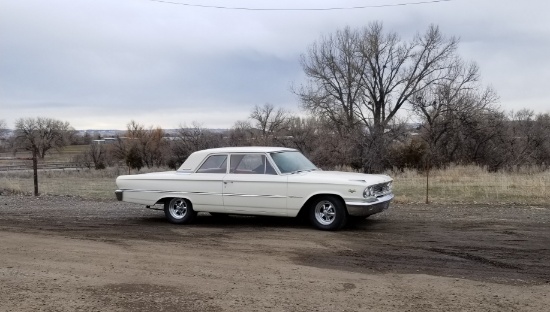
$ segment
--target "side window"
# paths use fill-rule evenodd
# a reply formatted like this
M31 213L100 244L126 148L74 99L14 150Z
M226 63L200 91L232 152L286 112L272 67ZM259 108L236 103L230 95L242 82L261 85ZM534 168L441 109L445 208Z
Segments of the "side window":
M212 155L207 158L207 159L201 166L197 171L197 173L226 173L226 171L227 155Z
M245 174L276 174L272 166L266 160L266 156L263 154L238 154L234 155L231 155L230 168L230 173Z

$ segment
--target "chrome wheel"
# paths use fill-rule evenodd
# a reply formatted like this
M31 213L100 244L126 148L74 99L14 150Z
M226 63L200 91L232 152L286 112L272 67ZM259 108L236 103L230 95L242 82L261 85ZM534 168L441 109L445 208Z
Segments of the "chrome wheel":
M321 230L326 230L330 231L337 230L345 226L347 219L347 213L345 205L342 199L339 197L331 195L320 195L310 200L309 215L310 220L315 227Z
M186 224L191 223L198 213L194 211L192 203L188 200L183 198L171 198L170 200L166 200L164 206L164 210L166 218L172 223L177 224Z
M179 198L175 198L170 201L169 208L169 212L172 218L179 220L185 218L186 214L187 214L188 210L187 202L183 199Z
M331 202L327 200L323 200L318 203L315 207L314 212L315 217L317 221L318 222L323 225L329 225L333 223L335 219L336 215L336 209L332 202Z

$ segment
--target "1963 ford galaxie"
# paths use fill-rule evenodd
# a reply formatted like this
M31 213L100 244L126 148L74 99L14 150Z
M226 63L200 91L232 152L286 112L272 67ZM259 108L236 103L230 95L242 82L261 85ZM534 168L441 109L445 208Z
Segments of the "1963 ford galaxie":
M307 214L314 227L324 230L336 230L344 226L348 219L366 217L387 209L392 198L392 179L385 175L376 175L330 171L321 171L297 150L288 148L268 147L230 147L198 151L190 155L177 171L163 172L120 176L115 180L118 188L115 193L118 200L150 206L157 204L163 204L166 217L170 222L181 224L192 222L198 212L208 212L213 215L235 214L296 217L299 213Z

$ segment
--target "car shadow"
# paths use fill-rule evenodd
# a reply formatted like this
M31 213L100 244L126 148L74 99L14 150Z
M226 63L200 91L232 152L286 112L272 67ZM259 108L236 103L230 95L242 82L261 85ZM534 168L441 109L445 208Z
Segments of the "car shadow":
M209 228L216 228L220 229L245 227L249 228L260 229L286 228L293 229L309 229L316 230L307 217L301 216L293 218L284 217L266 216L232 215L219 215L213 216L208 213L200 213L191 224L183 225L171 224L164 216L142 218L137 222L143 225L163 226L174 227ZM385 222L377 219L362 219L360 220L349 220L345 227L339 231L364 231L377 225Z
M259 216L255 215L244 215L232 214L234 215L220 214L212 215L206 212L199 212L197 216L191 224L183 225L171 224L164 216L163 211L158 211L157 213L139 216L133 216L131 224L146 226L189 227L218 228L236 228L240 227L257 228L304 228L316 230L309 220L308 216L304 214L294 217ZM381 219L377 216L372 216L368 218L356 219L348 219L346 226L338 231L371 231L386 223L385 217Z
M298 217L299 218L292 218L268 216L229 215L217 216L212 216L208 214L200 214L194 221L192 225L198 227L206 227L229 228L239 227L266 228L275 228L279 227L292 228L306 228L311 227L307 219Z

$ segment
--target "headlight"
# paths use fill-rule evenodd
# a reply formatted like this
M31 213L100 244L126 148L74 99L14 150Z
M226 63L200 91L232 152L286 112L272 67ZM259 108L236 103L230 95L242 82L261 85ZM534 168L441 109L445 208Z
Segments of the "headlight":
M365 189L363 193L364 198L366 198L374 196L374 188L373 186L369 186L366 188Z

